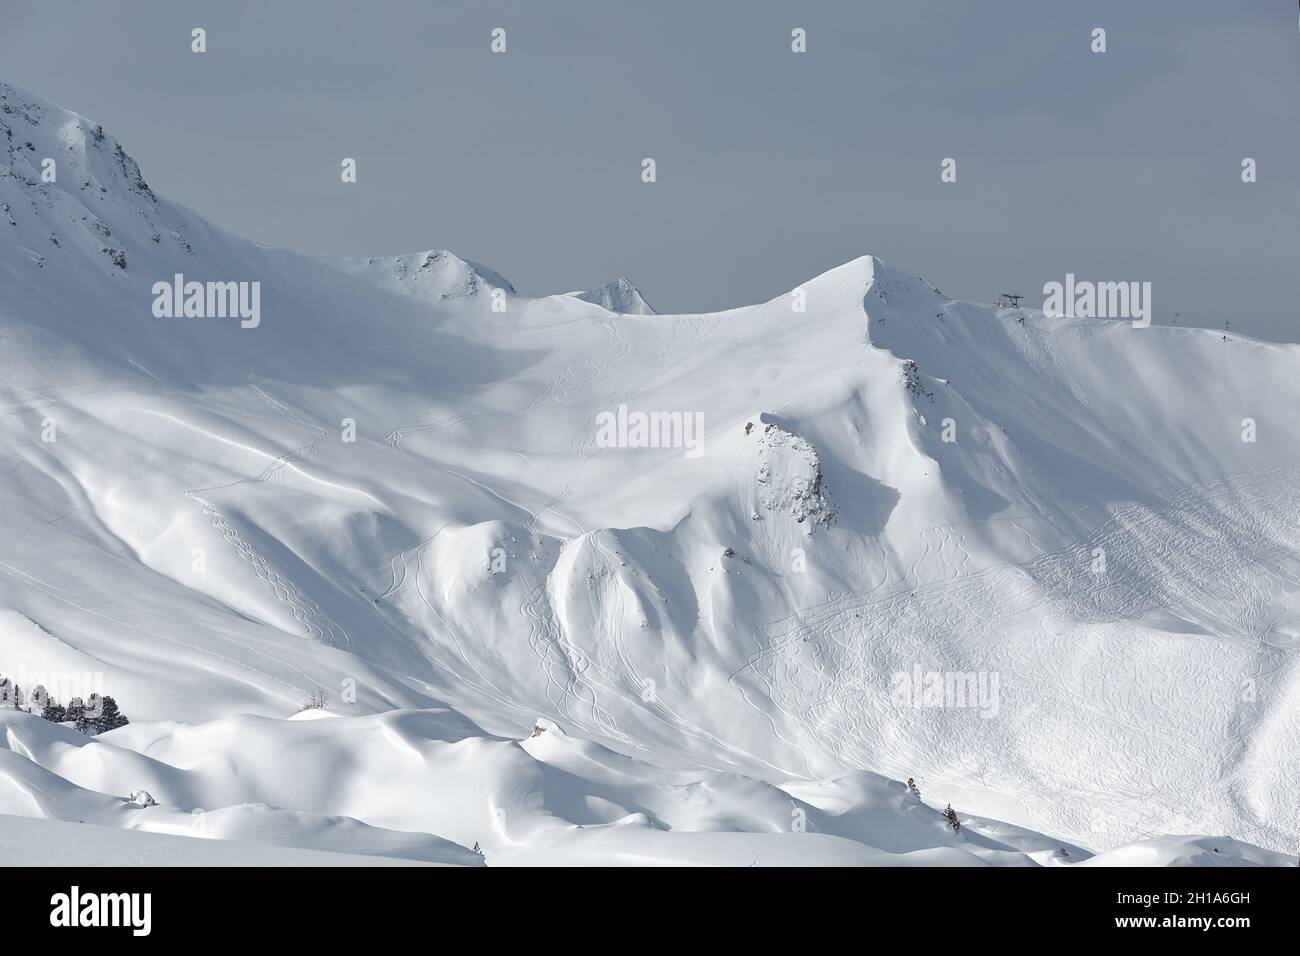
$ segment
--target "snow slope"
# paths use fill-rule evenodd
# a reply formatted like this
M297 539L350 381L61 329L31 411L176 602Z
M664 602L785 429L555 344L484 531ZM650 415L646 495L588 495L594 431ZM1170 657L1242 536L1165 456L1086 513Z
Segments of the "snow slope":
M489 862L1050 863L1088 858L1169 863L1205 855L1205 840L1124 846L1160 834L1213 834L1233 862L1280 862L1300 850L1296 588L1300 514L1297 348L1201 330L1052 317L949 300L926 282L863 256L766 303L710 315L657 316L625 281L585 294L523 296L496 272L443 251L361 260L318 259L240 239L151 191L131 157L98 125L7 84L0 86L0 666L27 687L93 675L134 722L94 740L21 713L1 716L0 812L191 836L197 807L210 837L442 863L479 862L466 848L480 841ZM260 320L154 316L155 282L260 282ZM680 447L609 447L598 422L620 410L703 418L701 453ZM897 695L899 679L966 674L988 693L978 708ZM320 687L338 719L287 720ZM123 810L124 795L143 787L160 806ZM950 801L968 824L954 836L938 812ZM57 181L42 182L43 158L56 160Z
M296 866L414 866L423 864L394 858L272 847L228 840L202 840L46 819L23 818L0 815L0 844L4 845L8 862L16 867L47 866L54 860L65 866L195 866L201 867Z

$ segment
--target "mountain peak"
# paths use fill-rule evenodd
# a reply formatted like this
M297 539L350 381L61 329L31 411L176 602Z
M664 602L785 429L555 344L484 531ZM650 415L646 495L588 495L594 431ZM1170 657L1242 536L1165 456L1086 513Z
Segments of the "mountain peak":
M631 281L625 277L620 277L596 288L583 292L569 293L573 297L599 306L613 313L626 314L653 315L657 313L646 301L641 293Z
M68 270L85 270L115 276L128 273L140 255L164 245L186 259L205 243L211 227L200 217L157 197L145 180L137 163L101 125L9 83L0 82L0 206L0 223L17 241L0 250L0 259L12 258L14 268L51 268L69 278Z
M394 284L404 292L423 298L442 300L467 298L497 289L513 296L517 291L506 278L490 268L441 248L397 256L339 260L339 265L347 271L372 273Z
M157 203L157 198L144 179L137 163L101 125L83 116L56 106L33 94L0 80L0 133L3 137L8 163L7 178L20 177L29 188L51 183L46 173L47 160L54 160L54 185L65 192L111 192L116 187Z

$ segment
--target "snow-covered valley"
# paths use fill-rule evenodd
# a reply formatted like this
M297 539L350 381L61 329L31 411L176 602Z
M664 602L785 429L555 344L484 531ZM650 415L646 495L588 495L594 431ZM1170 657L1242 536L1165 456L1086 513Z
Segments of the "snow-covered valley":
M1300 613L1300 348L1201 329L1070 318L950 300L929 282L864 255L765 303L705 315L657 315L626 278L588 292L525 296L493 270L444 251L357 260L316 258L238 238L155 192L110 130L0 82L0 672L27 692L92 683L131 719L94 737L20 709L0 709L0 816L0 839L64 822L114 828L105 861L140 841L156 861L189 859L159 835L241 843L287 862L336 862L339 854L444 864L1291 864L1300 850ZM253 301L225 283L257 283L256 312L210 306Z

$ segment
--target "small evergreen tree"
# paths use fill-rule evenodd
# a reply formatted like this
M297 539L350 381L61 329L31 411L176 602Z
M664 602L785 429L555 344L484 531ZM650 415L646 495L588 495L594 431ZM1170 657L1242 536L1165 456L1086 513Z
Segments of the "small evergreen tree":
M82 718L77 727L78 731L91 735L97 733L97 723L103 709L103 697L98 693L92 692L82 711Z
M114 699L110 696L105 695L102 699L99 715L89 720L93 733L98 734L126 725L130 722L119 710Z
M76 730L83 733L87 732L86 707L81 697L72 697L67 706L65 714L65 721L73 722Z
M949 803L946 808L945 815L948 823L956 834L960 829L960 822L956 812Z
M66 709L51 699L48 699L45 704L42 710L41 715L45 720L58 723L61 723L68 719Z

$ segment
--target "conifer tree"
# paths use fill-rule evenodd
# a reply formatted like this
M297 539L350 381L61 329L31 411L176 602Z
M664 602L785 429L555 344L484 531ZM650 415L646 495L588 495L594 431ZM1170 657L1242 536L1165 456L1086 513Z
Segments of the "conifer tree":
M121 714L115 701L111 696L105 695L102 699L99 715L90 719L89 722L96 734L111 730L129 723L125 715Z
M85 715L86 707L81 697L72 697L67 706L65 714L65 721L69 721L74 722L75 729L83 733L89 732Z
M58 723L61 723L68 719L66 709L57 703L52 699L48 699L45 704L42 710L41 715L45 720Z

